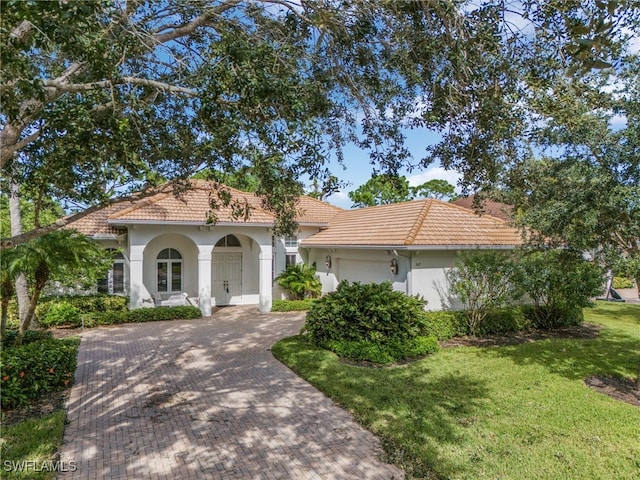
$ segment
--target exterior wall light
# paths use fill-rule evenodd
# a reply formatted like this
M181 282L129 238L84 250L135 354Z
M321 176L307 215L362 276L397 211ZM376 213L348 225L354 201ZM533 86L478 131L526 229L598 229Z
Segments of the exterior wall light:
M390 263L390 271L392 275L397 275L398 273L398 263L396 258L393 258Z
M330 254L325 257L325 265L327 269L331 269L332 261Z

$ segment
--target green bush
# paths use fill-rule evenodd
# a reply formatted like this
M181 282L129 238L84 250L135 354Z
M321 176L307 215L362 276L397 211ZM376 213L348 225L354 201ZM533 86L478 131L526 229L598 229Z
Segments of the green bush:
M481 325L479 332L480 335L489 335L502 334L530 329L532 326L532 322L525 314L523 310L520 306L512 306L493 310L488 312L486 317Z
M438 350L438 340L432 336L419 336L411 339L399 340L391 340L385 343L376 343L369 341L349 341L345 340L329 342L328 349L332 351L341 357L359 361L366 361L379 364L388 364L402 359L411 358L422 356L432 353Z
M78 326L81 324L80 311L78 308L65 301L60 301L62 302L51 303L45 314L39 317L40 324L44 327L48 327L64 325Z
M428 335L432 335L436 337L440 340L446 340L453 337L468 335L468 326L466 312L462 311L427 311L425 314L425 324L424 333Z
M47 314L48 310L57 304L64 303L71 305L79 310L80 313L88 313L112 311L124 312L128 310L128 298L118 295L97 294L93 295L77 295L50 297L42 298L35 312L39 318L44 318Z
M29 400L36 399L46 393L67 387L72 381L76 367L79 339L58 339L46 338L16 347L3 348L0 357L0 403L3 408L11 408L25 405Z
M316 275L316 268L302 263L300 264L287 266L286 270L278 275L275 279L276 283L285 289L291 300L301 300L307 298L315 298L320 296L322 288L322 284Z
M202 314L199 308L191 306L177 306L173 307L165 307L141 308L124 312L106 312L89 314L83 317L86 327L91 327L97 325L109 325L127 323L136 323L154 321L201 318Z
M302 300L273 300L272 305L271 312L281 312L304 311L308 311L311 307L313 303L313 299L306 299Z
M635 287L634 283L632 279L624 277L613 277L612 283L612 287L615 289L630 289Z
M563 307L552 305L524 305L522 309L524 316L531 326L531 328L547 330L571 326L579 325L583 323L584 319L583 309L579 307Z
M23 345L46 339L50 339L54 337L50 331L42 330L27 330L23 339ZM2 345L5 349L13 346L15 342L18 332L17 330L7 330L2 341Z
M421 298L409 296L401 292L392 290L391 282L362 284L357 282L350 284L344 280L338 286L337 290L326 295L315 301L307 314L306 322L302 331L317 346L326 347L330 341L367 341L380 344L393 340L405 340L421 335L425 327L425 309L426 301Z

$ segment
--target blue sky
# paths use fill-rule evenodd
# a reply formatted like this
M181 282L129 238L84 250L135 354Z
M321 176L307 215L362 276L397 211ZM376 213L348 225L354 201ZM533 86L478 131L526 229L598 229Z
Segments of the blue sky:
M331 172L341 180L350 182L351 185L339 192L328 197L326 201L343 208L350 208L352 203L347 195L350 191L354 190L371 178L373 167L369 161L368 153L349 144L344 151L344 162L345 170L334 161L330 166ZM405 170L401 173L407 177L411 186L419 185L431 179L443 179L455 186L460 176L456 171L446 171L438 165L432 165L427 168L415 168L410 171ZM440 138L436 133L423 129L404 130L406 137L406 145L413 157L414 164L425 156L425 151L427 146L435 144Z

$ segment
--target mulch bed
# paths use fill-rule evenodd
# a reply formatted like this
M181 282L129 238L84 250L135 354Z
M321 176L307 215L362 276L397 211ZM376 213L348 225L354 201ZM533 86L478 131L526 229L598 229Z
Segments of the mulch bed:
M515 345L553 338L568 339L593 339L598 337L601 326L590 324L583 324L581 325L551 330L534 330L522 332L513 332L501 335L491 335L483 337L457 337L439 343L442 348L446 348L464 346L472 346L485 347Z
M617 400L625 402L640 408L640 391L634 390L635 384L634 379L617 376L609 376L603 375L601 376L592 376L585 379L585 384L591 388L601 393L609 396Z
M71 390L70 387L60 391L47 393L41 398L32 401L26 406L9 410L2 410L2 423L3 427L11 426L24 421L41 417L55 412L60 409L64 409Z

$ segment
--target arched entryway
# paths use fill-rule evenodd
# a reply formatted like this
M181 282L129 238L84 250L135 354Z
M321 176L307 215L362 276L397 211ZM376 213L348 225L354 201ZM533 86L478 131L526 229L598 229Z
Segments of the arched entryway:
M243 291L243 248L239 238L232 234L229 234L219 240L215 245L212 257L212 296L216 305L220 306L241 304Z

